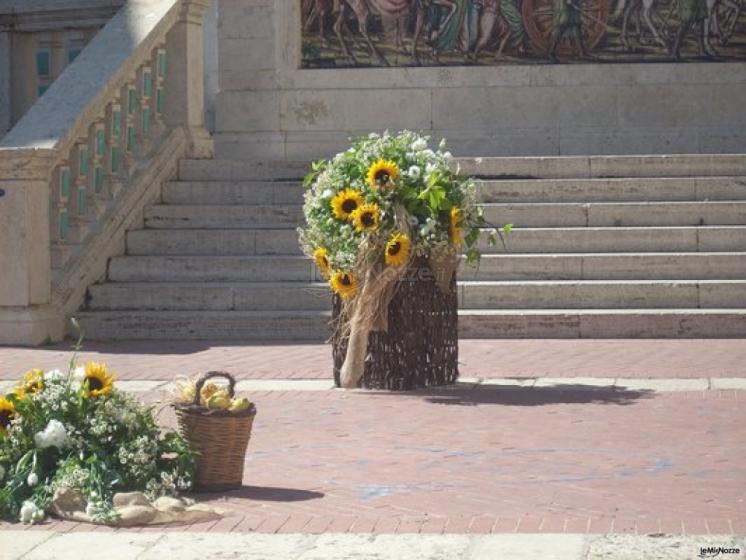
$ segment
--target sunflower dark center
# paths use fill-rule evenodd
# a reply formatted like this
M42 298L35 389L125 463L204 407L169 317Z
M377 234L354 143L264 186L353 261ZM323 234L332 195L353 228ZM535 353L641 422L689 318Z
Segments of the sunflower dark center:
M12 412L8 410L0 410L0 427L7 428L10 424L11 420L13 416Z
M98 390L102 389L104 385L103 383L99 378L95 377L87 377L88 384L89 390L95 391Z
M388 249L388 253L390 256L394 256L398 254L400 252L401 248L401 244L400 242L396 242L392 244L391 244Z
M361 215L360 219L361 223L366 227L370 227L374 225L375 223L374 215L370 212L365 212Z
M34 393L40 391L43 387L43 385L41 381L34 381L26 384L26 389L30 392Z
M377 183L382 184L387 184L390 180L390 174L388 171L384 170L379 170L375 175L375 179Z
M357 203L355 200L351 199L346 199L342 204L342 208L345 213L352 213L357 207Z
M340 279L340 283L345 286L348 286L352 284L351 276L347 275L342 275Z

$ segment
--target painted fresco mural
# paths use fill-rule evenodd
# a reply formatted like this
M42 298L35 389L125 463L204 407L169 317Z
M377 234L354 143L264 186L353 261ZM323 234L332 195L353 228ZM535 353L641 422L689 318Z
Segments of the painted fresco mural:
M685 61L746 61L746 0L296 0L301 2L302 28L302 63L304 68L374 66L454 65L481 65L582 62L591 63Z

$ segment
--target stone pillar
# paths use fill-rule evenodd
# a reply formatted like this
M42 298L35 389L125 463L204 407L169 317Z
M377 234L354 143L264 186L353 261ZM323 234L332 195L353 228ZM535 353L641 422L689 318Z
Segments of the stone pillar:
M49 178L54 152L50 150L35 150L9 149L0 151L0 267L0 344L39 344L48 340L61 339L64 320L60 311L51 308L51 271L49 201Z
M210 6L210 0L183 0L178 22L169 33L167 39L167 49L168 67L166 81L166 99L165 116L167 124L171 126L181 126L187 129L192 143L190 157L212 158L212 140L205 128L204 113L204 71L203 24L205 11Z
M10 78L11 62L11 47L10 34L6 32L0 32L0 139L10 129L11 111L10 103L11 95L11 82Z

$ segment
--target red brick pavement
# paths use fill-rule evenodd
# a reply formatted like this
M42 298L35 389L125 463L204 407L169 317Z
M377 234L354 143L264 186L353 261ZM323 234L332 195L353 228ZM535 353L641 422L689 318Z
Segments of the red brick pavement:
M466 377L624 377L655 378L729 377L746 377L746 339L716 339L708 340L460 340L461 376ZM123 379L169 379L176 375L191 375L213 369L228 370L240 379L283 378L331 378L330 347L322 344L273 343L242 345L217 342L143 341L137 342L86 343L81 360L106 360ZM62 369L69 359L71 342L40 348L0 348L0 379L15 379L19 373L33 367Z
M658 393L481 387L471 390L422 391L404 394L349 392L276 393L264 392L253 394L259 410L247 459L243 488L223 495L200 495L199 499L234 512L222 521L167 530L290 532L486 533L493 532L746 533L746 392L725 391ZM39 529L84 530L91 527L72 523L47 523ZM0 528L18 528L5 523Z

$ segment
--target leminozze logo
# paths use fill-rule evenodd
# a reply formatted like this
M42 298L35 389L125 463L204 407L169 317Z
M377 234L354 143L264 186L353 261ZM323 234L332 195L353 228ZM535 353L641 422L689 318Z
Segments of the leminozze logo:
M701 558L712 558L718 556L722 554L740 554L740 548L711 547L700 547L700 552L698 556Z

